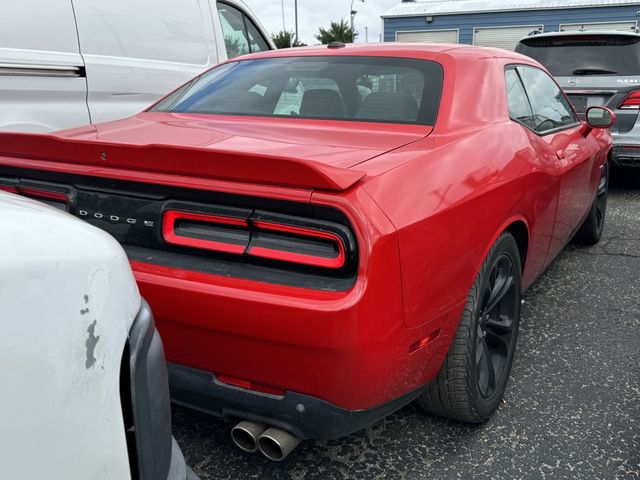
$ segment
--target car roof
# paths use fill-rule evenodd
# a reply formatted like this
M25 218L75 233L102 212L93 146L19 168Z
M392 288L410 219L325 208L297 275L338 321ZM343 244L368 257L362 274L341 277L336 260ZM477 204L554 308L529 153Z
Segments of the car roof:
M582 36L584 35L589 36L593 35L608 36L617 36L640 37L639 33L629 31L613 30L576 30L572 31L551 32L531 34L522 38L521 41L533 38L548 38L572 36Z
M516 53L496 48L473 46L464 44L428 43L416 43L386 42L384 43L358 44L344 44L344 46L331 48L327 45L321 45L305 47L298 47L274 50L245 55L233 59L230 61L266 58L276 58L302 56L377 56L424 59L429 60L436 60L438 56L444 53L453 57L460 56L468 57L470 53L478 57L509 58L519 62L525 59L531 60Z

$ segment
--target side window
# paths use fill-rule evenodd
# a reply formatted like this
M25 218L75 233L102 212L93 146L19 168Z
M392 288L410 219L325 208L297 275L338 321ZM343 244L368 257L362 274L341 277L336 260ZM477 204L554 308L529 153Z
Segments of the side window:
M245 20L251 51L252 53L264 51L271 49L268 44L264 38L254 24L245 15Z
M245 54L263 51L269 49L269 45L252 22L238 9L229 5L222 3L217 3L217 7L223 33L228 59Z
M529 101L527 97L523 86L515 69L512 68L505 71L505 76L509 115L511 119L518 121L532 128L533 115Z
M518 66L517 70L520 75L530 101L533 114L531 127L535 131L539 133L576 124L578 120L565 95L551 78L543 71L532 67Z

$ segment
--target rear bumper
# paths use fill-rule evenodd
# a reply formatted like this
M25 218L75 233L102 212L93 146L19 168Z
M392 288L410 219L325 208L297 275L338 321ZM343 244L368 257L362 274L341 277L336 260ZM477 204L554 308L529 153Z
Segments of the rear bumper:
M631 130L626 132L621 132L611 131L613 146L611 157L612 164L617 167L640 167L640 116L639 119Z
M380 410L385 414L410 400L399 400L417 390L437 375L456 329L464 302L447 309L434 307L418 312L422 322L415 326L405 324L397 230L363 190L356 190L343 207L358 237L360 263L355 281L347 291L329 291L270 283L161 265L140 260L131 262L141 293L153 307L159 331L164 339L168 361L191 369L192 374L171 375L173 400L218 414L252 418L266 416L270 424L279 425L307 438L334 438L356 430L376 419ZM317 405L305 418L318 414L313 420L297 420L295 406L307 402ZM237 399L229 391L236 392L239 386L253 395ZM330 422L331 417L337 419L334 426L313 425ZM373 415L353 413L375 410ZM276 403L272 396L284 398Z
M201 388L203 383L211 384L211 374L228 385L245 386L253 391L267 392L282 396L298 394L312 397L345 411L369 410L393 401L420 387L437 375L454 333L463 305L438 314L417 328L406 328L403 319L399 266L392 255L398 251L395 236L386 236L376 243L381 261L370 261L365 279L361 274L352 290L344 292L328 292L267 284L133 262L132 266L141 292L153 307L159 331L166 340L165 349L169 362L207 373L207 379L195 374L176 384L172 375L172 393L174 400L209 411L234 410L238 408L227 395L199 395L202 390L215 389L215 385ZM335 437L352 427L323 434L292 424L303 436ZM412 350L413 345L426 337L433 338L430 343ZM283 417L295 414L287 407L283 409ZM253 397L271 405L268 396ZM192 388L196 399L187 395Z
M614 166L624 168L640 168L640 141L638 145L631 145L627 143L615 145L612 150L611 159Z
M275 426L287 430L301 438L324 439L336 439L353 433L387 416L412 401L424 392L425 387L420 387L391 401L373 408L360 410L351 410L342 408L317 398L289 391L280 396L261 393L224 384L211 373L174 364L168 364L172 399L176 403L221 417L247 419Z
M425 384L437 375L454 333L463 305L444 312L419 327L409 329L403 324L402 307L397 272L390 273L388 257L383 272L373 274L367 282L358 281L353 290L346 292L323 292L295 289L185 272L167 273L157 267L134 263L134 270L141 292L154 307L159 331L166 340L167 361L207 373L188 377L171 375L172 399L209 411L234 410L235 405L216 405L232 398L227 395L200 396L199 391L212 389L212 375L227 384L286 397L291 392L315 398L349 411L368 410L397 399ZM433 339L423 347L411 349L417 342L426 337ZM192 387L198 400L189 399L187 393ZM261 395L255 398L271 404L268 397ZM205 399L214 398L209 406Z

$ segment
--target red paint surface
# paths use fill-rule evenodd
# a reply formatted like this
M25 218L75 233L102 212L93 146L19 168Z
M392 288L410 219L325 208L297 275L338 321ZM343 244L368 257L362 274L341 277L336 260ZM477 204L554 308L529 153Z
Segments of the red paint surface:
M542 137L508 119L503 68L510 63L538 64L517 54L464 47L393 44L374 46L351 46L331 51L323 47L295 50L298 55L373 55L423 58L437 61L444 66L445 84L435 127L331 121L145 113L126 120L45 136L0 134L0 164L260 196L336 207L344 212L353 224L360 257L355 287L345 292L328 292L249 281L137 262L131 262L142 293L152 306L170 361L209 371L242 385L257 385L278 391L290 390L318 397L345 408L362 409L385 403L431 380L437 374L455 333L466 297L487 252L500 233L516 224L526 229L527 249L522 288L529 286L573 235L588 212L612 139L607 131L580 126ZM288 50L254 55L260 57L291 55Z

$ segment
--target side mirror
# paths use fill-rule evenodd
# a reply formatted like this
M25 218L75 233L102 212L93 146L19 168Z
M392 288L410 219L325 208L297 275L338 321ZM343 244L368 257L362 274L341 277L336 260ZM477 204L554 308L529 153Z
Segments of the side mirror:
M586 114L586 120L588 125L592 128L600 128L605 129L610 127L614 124L616 120L616 116L614 112L608 108L598 106L594 106L587 109Z

